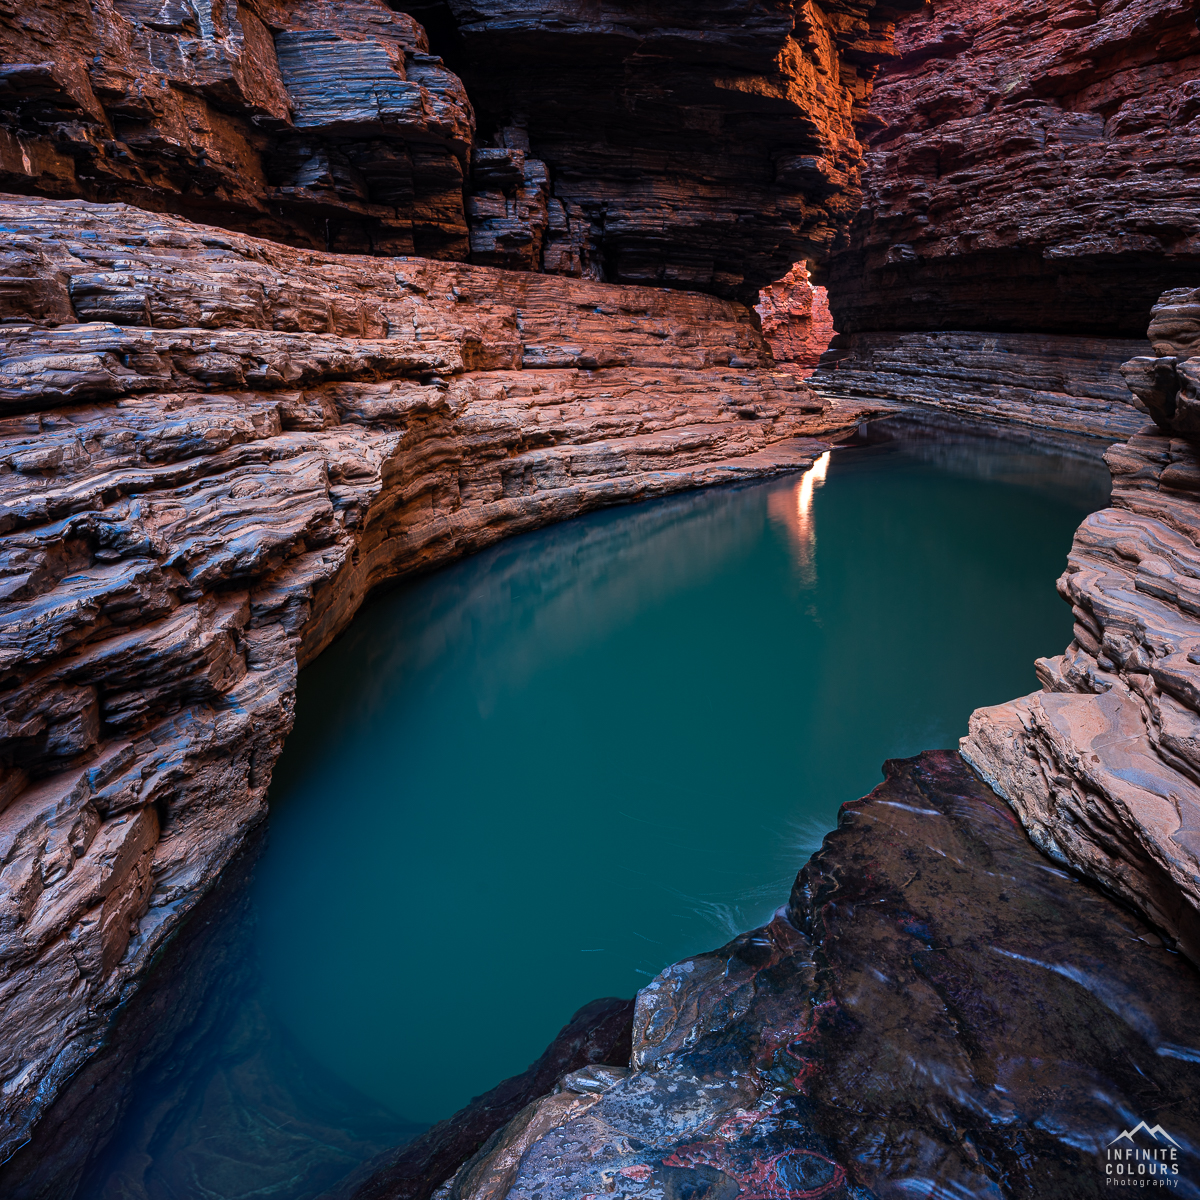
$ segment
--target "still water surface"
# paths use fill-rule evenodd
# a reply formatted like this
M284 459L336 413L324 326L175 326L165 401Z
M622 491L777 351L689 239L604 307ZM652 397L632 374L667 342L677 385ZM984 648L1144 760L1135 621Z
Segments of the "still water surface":
M309 1053L340 1078L410 1121L435 1121L533 1060L577 1007L600 995L629 996L665 965L761 922L784 901L797 870L835 822L838 806L879 783L882 760L957 744L972 710L1035 689L1034 658L1060 652L1070 639L1071 615L1054 590L1077 522L1107 500L1107 473L1100 464L946 433L836 452L806 476L607 511L516 540L405 586L369 604L346 635L301 675L296 725L272 784L270 842L255 885L266 1002Z

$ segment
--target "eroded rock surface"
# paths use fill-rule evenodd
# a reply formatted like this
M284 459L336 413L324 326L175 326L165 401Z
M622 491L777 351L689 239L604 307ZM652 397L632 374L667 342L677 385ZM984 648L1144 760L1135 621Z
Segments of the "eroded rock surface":
M454 60L477 108L481 142L523 150L547 165L552 179L546 229L546 262L564 255L615 280L703 289L753 304L758 290L783 276L797 261L828 251L859 205L860 134L876 66L892 55L896 18L919 7L917 0L835 0L831 3L755 0L750 3L619 3L582 8L569 0L427 0L403 6L434 26L432 10L443 12L458 46Z
M341 631L371 587L404 572L427 568L516 532L612 503L807 466L828 446L813 437L853 427L863 409L828 407L792 376L775 370L746 309L710 298L419 260L356 259L298 251L125 207L8 198L0 204L9 254L0 372L0 750L5 768L0 803L0 1154L15 1150L62 1083L78 1069L148 961L265 813L265 789L291 719L296 669Z
M462 82L430 50L421 24L378 0L250 0L106 0L101 5L68 0L62 4L0 4L0 183L5 189L103 201L118 199L299 244L361 253L414 254L465 260L468 246L463 194L476 124Z
M1113 476L1113 507L1089 516L1078 530L1059 590L1075 612L1075 638L1064 655L1037 662L1043 692L973 714L962 753L1015 808L1035 839L1053 858L1081 869L1142 909L1196 961L1200 959L1200 457L1194 442L1173 429L1194 437L1192 353L1200 337L1200 310L1191 291L1166 292L1155 309L1150 336L1157 357L1135 358L1125 369L1126 377L1158 420L1105 455Z
M886 766L887 781L866 798L843 806L837 829L800 875L788 906L766 927L741 936L721 950L673 965L638 995L631 1074L563 1078L558 1090L523 1112L438 1194L452 1200L624 1196L860 1200L918 1195L1093 1195L1105 1191L1107 1144L1139 1119L1162 1123L1178 1143L1179 1195L1200 1195L1200 1109L1191 1081L1197 1056L1193 1016L1200 976L1143 923L1092 887L1048 863L1003 804L952 752L933 752Z
M1146 424L1145 406L1128 387L1120 369L1126 360L1145 353L1145 341L1031 333L887 332L840 335L809 381L823 396L862 399L870 397L941 410L970 420L1119 441L1135 433Z
M940 0L901 20L896 33L897 57L881 66L871 98L863 205L844 244L821 267L840 337L813 382L825 395L889 396L992 419L1124 437L1138 428L1117 364L1138 354L1150 308L1164 289L1193 282L1200 267L1200 39L1192 0L1053 0L1019 5L1006 0Z
M891 55L894 20L921 0L844 0L823 4L780 0L708 5L621 3L590 13L568 3L386 3L382 0L75 0L38 4L0 2L0 187L13 191L137 204L307 247L368 254L414 254L498 266L698 289L747 301L804 255L829 248L859 204L860 133L875 67Z
M837 327L844 333L891 330L985 330L1141 338L1150 307L1165 288L1193 283L1200 268L1200 38L1192 0L1053 0L1017 5L1007 0L940 0L903 21L897 32L898 59L883 66L870 104L877 126L870 140L863 206L845 251L829 262L829 282Z
M803 378L808 378L826 353L834 336L833 320L829 309L827 289L810 283L810 274L804 263L798 263L783 278L762 291L756 309L760 317L763 333L777 363Z

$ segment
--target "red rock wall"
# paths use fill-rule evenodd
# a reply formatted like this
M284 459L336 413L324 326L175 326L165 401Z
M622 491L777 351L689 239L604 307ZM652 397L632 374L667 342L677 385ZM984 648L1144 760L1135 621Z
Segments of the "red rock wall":
M935 0L898 27L898 60L885 65L875 86L864 204L845 249L832 256L826 274L839 331L920 330L1030 331L1141 338L1159 292L1200 278L1200 42L1194 0Z
M668 0L649 5L623 0L597 14L562 0L428 0L408 6L435 30L435 50L419 21L378 0L0 0L0 190L124 202L320 250L430 257L704 291L749 302L796 261L831 249L859 205L860 131L876 66L891 54L894 22L921 0L716 0L699 6Z
M613 281L707 290L753 304L760 289L783 276L794 262L830 251L859 206L860 132L876 67L893 53L894 22L920 6L920 0L708 0L701 4L664 0L648 4L622 0L599 7L563 0L447 0L457 40L455 62L477 109L481 141L526 146L551 174L547 253L580 260ZM428 20L431 5L426 1L410 7Z
M809 377L828 348L835 332L826 288L812 285L807 267L802 263L796 265L780 280L762 291L756 309L760 318L764 337L770 347L776 363L803 378Z
M186 4L176 0L56 0L52 3L0 0L0 189L53 196L126 201L147 209L174 212L304 246L358 252L465 259L468 239L462 197L475 119L461 82L431 54L421 25L378 0L199 0Z
M296 669L326 647L376 585L594 507L807 467L829 447L812 436L852 431L864 408L826 406L793 376L775 369L746 308L707 296L412 259L403 262L293 249L126 207L0 196L0 223L10 240L0 292L0 975L0 1162L26 1142L31 1124L93 1049L159 949L263 818L271 770L291 723ZM0 1167L0 1196L71 1196L61 1179L38 1192L15 1188L25 1171L58 1171L35 1139L27 1153ZM91 1122L73 1131L76 1172L108 1133Z

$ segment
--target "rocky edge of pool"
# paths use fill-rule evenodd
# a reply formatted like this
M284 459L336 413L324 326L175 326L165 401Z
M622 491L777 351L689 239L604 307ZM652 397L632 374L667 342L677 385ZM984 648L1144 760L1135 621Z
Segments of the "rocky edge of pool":
M513 0L185 0L34 1L0 11L0 724L0 1192L22 1200L82 1199L129 1121L141 1122L146 1158L162 1138L144 1081L169 1077L199 1040L255 1042L255 1017L227 1018L211 981L235 978L272 775L294 720L297 678L380 586L600 507L808 470L870 418L911 408L964 414L1016 437L1070 436L1108 461L1113 502L1080 525L1059 589L1076 619L1071 645L1036 665L1041 691L975 712L960 748L890 763L876 792L853 800L770 923L661 972L636 998L587 1005L534 1065L451 1119L378 1155L389 1121L352 1136L336 1122L349 1097L332 1078L308 1074L330 1162L295 1161L290 1196L486 1200L614 1195L699 1200L1094 1194L1143 1185L1200 1195L1195 1020L1200 933L1200 257L1196 245L1199 35L1192 1L827 0L731 6L612 3L603 13ZM104 1184L103 1199L168 1200L135 1172ZM813 338L840 330L817 365Z

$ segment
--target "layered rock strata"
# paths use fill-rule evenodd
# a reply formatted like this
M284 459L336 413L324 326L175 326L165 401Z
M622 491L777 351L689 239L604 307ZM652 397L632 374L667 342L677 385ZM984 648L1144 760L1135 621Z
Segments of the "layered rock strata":
M108 0L100 5L70 0L60 4L0 4L0 186L9 191L129 202L320 249L466 259L468 246L463 194L476 124L462 83L430 50L423 27L379 0L248 0Z
M1013 805L1035 840L1053 859L1080 869L1132 903L1170 934L1194 961L1200 962L1200 457L1194 440L1200 430L1195 352L1200 348L1200 292L1181 290L1166 293L1155 310L1149 334L1155 354L1127 363L1125 377L1159 421L1106 453L1113 477L1113 507L1091 515L1078 530L1059 589L1075 614L1074 640L1063 655L1036 663L1044 691L973 714L963 756Z
M1145 406L1127 385L1120 368L1125 361L1146 351L1145 341L1023 333L882 333L840 334L809 381L823 396L862 399L869 397L940 410L965 418L1029 429L1067 433L1116 441L1136 433L1146 422Z
M1006 0L938 0L902 20L896 32L896 58L882 65L872 93L863 204L844 245L821 264L840 338L814 383L824 394L893 396L996 419L1124 437L1137 429L1116 364L1145 350L1129 346L1142 336L1151 307L1163 289L1192 282L1200 268L1200 40L1192 0L1053 0L1037 5L1014 5Z
M567 1074L555 1090L527 1107L436 1194L446 1200L544 1200L591 1195L853 1200L928 1195L1088 1195L1105 1189L1107 1145L1138 1119L1163 1123L1179 1146L1174 1161L1186 1190L1197 1176L1200 1111L1192 1082L1196 1054L1193 1017L1200 977L1140 920L1088 885L1047 864L1003 803L949 751L886 765L887 781L867 798L843 806L837 827L798 878L789 903L768 926L666 970L637 996L630 1070Z
M1014 5L1006 0L939 0L904 20L896 34L897 59L881 67L870 105L876 128L870 139L863 205L846 249L827 264L836 325L842 333L891 330L984 330L1140 338L1152 305L1164 289L1193 282L1200 267L1200 107L1200 38L1192 0L1051 0L1039 5Z
M425 569L514 533L608 504L807 466L828 446L811 438L854 426L862 410L828 408L791 375L776 371L747 310L711 298L417 260L356 259L299 251L127 208L7 197L0 206L8 236L0 372L0 751L5 769L0 797L0 1150L9 1155L90 1051L154 954L265 813L265 789L291 718L296 670L342 630L371 588L404 572Z
M777 363L804 379L810 377L826 353L835 334L826 288L812 285L809 271L805 263L798 263L780 280L763 290L755 307L761 320L763 334Z
M555 257L564 251L615 280L703 289L753 304L758 290L783 276L796 262L828 251L859 204L860 135L876 67L893 53L892 38L896 18L920 7L918 0L841 0L822 4L771 0L703 5L616 3L594 10L561 0L448 0L404 6L429 21L433 7L443 11L455 62L477 109L481 142L527 150L549 168L551 180L547 235Z
M488 265L703 290L748 301L800 259L830 248L859 203L860 130L876 66L891 55L894 21L921 0L837 0L833 3L757 0L752 5L617 4L599 15L566 3L387 3L383 0L76 0L32 6L7 0L0 4L0 186L9 191L132 203L311 248L370 254L416 254ZM405 8L434 29L435 54L424 27ZM468 85L439 56L450 54ZM478 136L473 101L483 106Z

